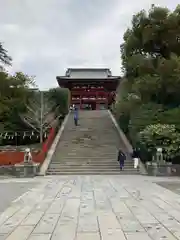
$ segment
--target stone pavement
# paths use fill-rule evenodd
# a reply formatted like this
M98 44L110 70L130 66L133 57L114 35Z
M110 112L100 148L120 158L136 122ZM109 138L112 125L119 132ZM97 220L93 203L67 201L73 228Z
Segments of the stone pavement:
M11 206L0 215L0 240L84 240L137 240L159 240L164 239L171 240L180 239L180 196L173 192L154 183L160 181L172 182L175 179L156 178L137 176L47 176L45 177L39 177L34 180L40 183L34 187L21 197L14 201ZM175 181L180 183L179 178Z
M11 205L11 202L15 200L20 196L25 193L30 189L34 187L39 182L35 182L33 179L28 181L21 179L6 179L8 178L4 179L5 180L0 179L0 213L2 213L5 209Z

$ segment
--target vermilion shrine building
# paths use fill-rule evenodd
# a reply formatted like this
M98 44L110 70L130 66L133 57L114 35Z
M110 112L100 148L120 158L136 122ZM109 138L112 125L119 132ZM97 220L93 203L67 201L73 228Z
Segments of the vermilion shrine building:
M57 80L60 87L67 88L70 90L71 96L71 104L74 104L81 109L85 109L89 108L93 110L98 109L107 109L114 101L117 87L121 78L118 76L112 76L110 69L104 68L70 68L66 70L65 76L56 76Z

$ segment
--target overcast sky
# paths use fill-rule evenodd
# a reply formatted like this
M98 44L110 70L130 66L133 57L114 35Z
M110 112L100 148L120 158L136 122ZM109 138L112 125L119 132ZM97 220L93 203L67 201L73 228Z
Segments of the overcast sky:
M166 6L173 10L180 0L85 0L0 0L0 40L8 50L13 59L13 65L10 71L13 72L18 71L22 71L27 74L36 76L36 81L41 89L57 86L56 79L56 75L64 75L66 68L71 67L106 67L111 68L113 75L120 75L120 52L119 48L124 32L130 24L132 15L143 8L148 9L152 3L157 5Z

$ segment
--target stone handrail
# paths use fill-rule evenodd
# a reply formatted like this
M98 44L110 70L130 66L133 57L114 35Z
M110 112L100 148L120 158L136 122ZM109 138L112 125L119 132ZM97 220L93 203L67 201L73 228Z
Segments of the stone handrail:
M53 155L56 149L58 143L61 137L64 130L66 124L68 120L69 116L71 112L69 112L66 116L63 122L62 123L60 128L50 148L46 157L46 158L41 166L39 174L40 175L44 176L45 175L52 158Z

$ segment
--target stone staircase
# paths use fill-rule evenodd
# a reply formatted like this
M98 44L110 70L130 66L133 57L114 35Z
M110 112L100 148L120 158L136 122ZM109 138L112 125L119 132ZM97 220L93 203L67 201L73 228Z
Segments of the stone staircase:
M124 170L120 172L119 165L117 161L117 154L119 147L123 149L126 152L125 148L120 138L107 110L101 110L97 111L79 111L79 126L75 127L73 120L73 115L70 114L63 133L57 147L47 171L47 175L68 175L99 174L138 174L137 170L133 169L133 163L132 159L126 158Z

